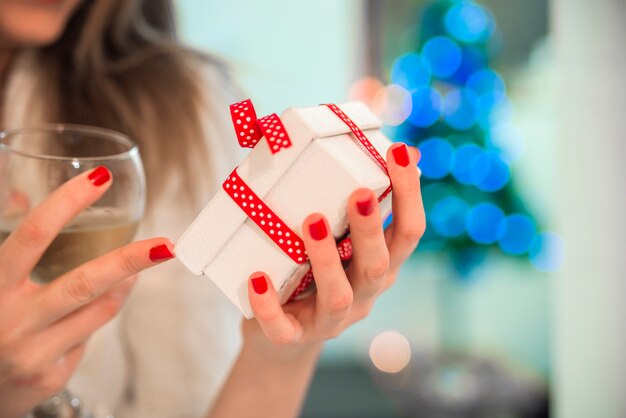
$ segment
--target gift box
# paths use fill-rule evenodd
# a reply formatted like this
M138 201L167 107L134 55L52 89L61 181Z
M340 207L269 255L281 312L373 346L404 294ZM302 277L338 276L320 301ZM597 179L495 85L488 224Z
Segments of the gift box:
M322 213L327 219L332 233L336 239L346 235L348 228L346 215L348 197L359 187L371 188L379 197L383 217L390 212L390 182L384 157L391 142L380 130L382 122L361 102L348 103L340 106L332 105L288 109L279 117L275 114L258 119L250 100L231 105L231 115L240 146L254 148L224 182L221 188L177 242L175 248L178 259L195 275L203 274L210 278L241 311L248 318L252 317L248 296L247 280L252 273L261 270L270 276L282 304L293 298L306 287L312 276L301 236L301 224L310 213ZM349 258L351 249L349 241L344 240L338 248L343 259Z

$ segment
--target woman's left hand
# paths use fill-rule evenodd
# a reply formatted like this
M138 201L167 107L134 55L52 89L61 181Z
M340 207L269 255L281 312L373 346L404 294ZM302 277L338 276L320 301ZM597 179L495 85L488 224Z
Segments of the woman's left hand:
M394 144L387 153L388 170L393 186L392 202L393 210L393 223L384 232L376 196L370 189L360 189L354 192L348 201L348 218L351 229L353 257L348 267L344 269L326 219L321 214L313 214L306 218L303 224L303 238L314 274L317 292L309 297L281 306L271 281L264 273L253 274L249 280L249 297L255 320L244 321L243 329L246 341L256 346L288 345L295 347L319 347L322 341L336 337L352 324L367 316L378 296L395 282L400 267L416 247L425 230L425 218L420 190L420 183L417 164L420 152L403 144Z

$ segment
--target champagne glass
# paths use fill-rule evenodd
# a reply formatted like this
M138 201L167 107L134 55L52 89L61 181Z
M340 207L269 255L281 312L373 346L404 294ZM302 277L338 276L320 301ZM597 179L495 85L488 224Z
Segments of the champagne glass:
M43 285L89 260L104 254L131 241L136 232L145 208L145 177L137 146L125 135L109 130L87 126L63 124L54 124L0 132L0 243L5 239L29 211L65 182L80 173L102 165L108 168L114 179L110 188L100 199L68 223L47 249L32 272L31 279ZM80 413L80 401L65 390L33 412L36 417L71 417L90 416Z

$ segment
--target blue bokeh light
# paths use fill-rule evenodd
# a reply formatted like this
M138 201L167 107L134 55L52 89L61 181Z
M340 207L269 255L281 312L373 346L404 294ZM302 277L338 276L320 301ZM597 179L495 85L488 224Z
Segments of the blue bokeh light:
M529 256L531 262L536 269L543 272L554 272L560 270L565 260L565 241L560 235L550 232L545 232L536 236L531 246Z
M505 93L505 84L502 78L493 70L486 68L475 72L467 80L466 86L480 96L489 93Z
M460 183L464 185L474 185L485 177L490 167L479 164L475 164L477 158L484 152L480 147L472 143L468 143L457 148L455 152L455 156L453 160L452 173L455 179Z
M417 54L413 53L407 53L396 59L393 64L390 77L392 83L400 85L410 91L423 87L427 87L429 85L431 78L431 73L427 63Z
M438 92L432 88L420 88L412 94L412 111L408 118L409 123L417 127L422 128L429 127L439 120L441 113L441 98Z
M428 218L435 229L439 234L445 237L455 237L464 233L465 229L466 219L469 208L468 204L460 198L455 196L449 196L436 203L433 207Z
M448 32L458 40L469 43L486 40L490 36L493 31L493 23L485 10L480 6L474 3L466 1L463 1L449 9L445 17L444 24Z
M458 69L461 62L462 55L461 50L457 44L450 38L440 36L432 38L425 43L422 50L422 56L429 66L434 76L442 78L446 78L452 75Z
M476 123L477 115L477 103L478 99L476 95L473 91L466 89L452 89L445 97L443 101L443 109L444 119L447 124L453 128L459 130L466 130L470 128Z
M466 225L467 233L470 238L476 242L482 244L494 244L500 237L499 233L501 233L499 226L505 217L504 212L494 204L485 202L477 205L471 208L467 216Z
M536 234L535 225L533 221L527 216L519 214L514 214L503 219L498 228L498 234L500 237L498 241L500 247L505 253L513 255L521 255L527 253L530 249Z
M477 103L477 120L479 125L485 129L489 129L493 126L498 125L502 125L510 122L512 118L512 106L506 94L502 92L494 91L493 92L484 94L479 97Z
M440 179L448 175L453 165L454 149L450 143L438 137L434 137L424 141L418 146L421 153L421 159L419 165L423 176L432 179Z
M475 184L481 191L488 192L495 192L503 188L509 181L511 177L510 169L507 163L494 151L487 151L475 159L473 164L477 166L475 171L483 173L484 166L489 168L482 179Z

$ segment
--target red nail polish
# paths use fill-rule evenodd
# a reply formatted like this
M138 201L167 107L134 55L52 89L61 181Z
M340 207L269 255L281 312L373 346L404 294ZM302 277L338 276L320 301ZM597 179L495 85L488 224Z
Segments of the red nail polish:
M253 288L256 293L260 295L260 294L264 294L267 291L268 287L266 279L264 275L257 275L251 279Z
M403 167L407 167L409 165L410 161L408 150L406 144L402 144L402 145L397 147L392 150L392 154L396 163L401 166Z
M371 197L366 200L362 201L358 201L356 202L357 210L361 216L368 216L373 212L374 206Z
M165 244L160 244L150 249L149 254L150 259L155 262L161 261L173 258L174 254L170 250Z
M327 231L325 223L323 219L321 219L316 222L310 224L309 226L309 230L311 237L315 240L319 240L317 241L324 239L327 235Z
M111 178L111 174L107 168L103 166L99 166L88 175L88 179L96 186L100 186L107 182Z

